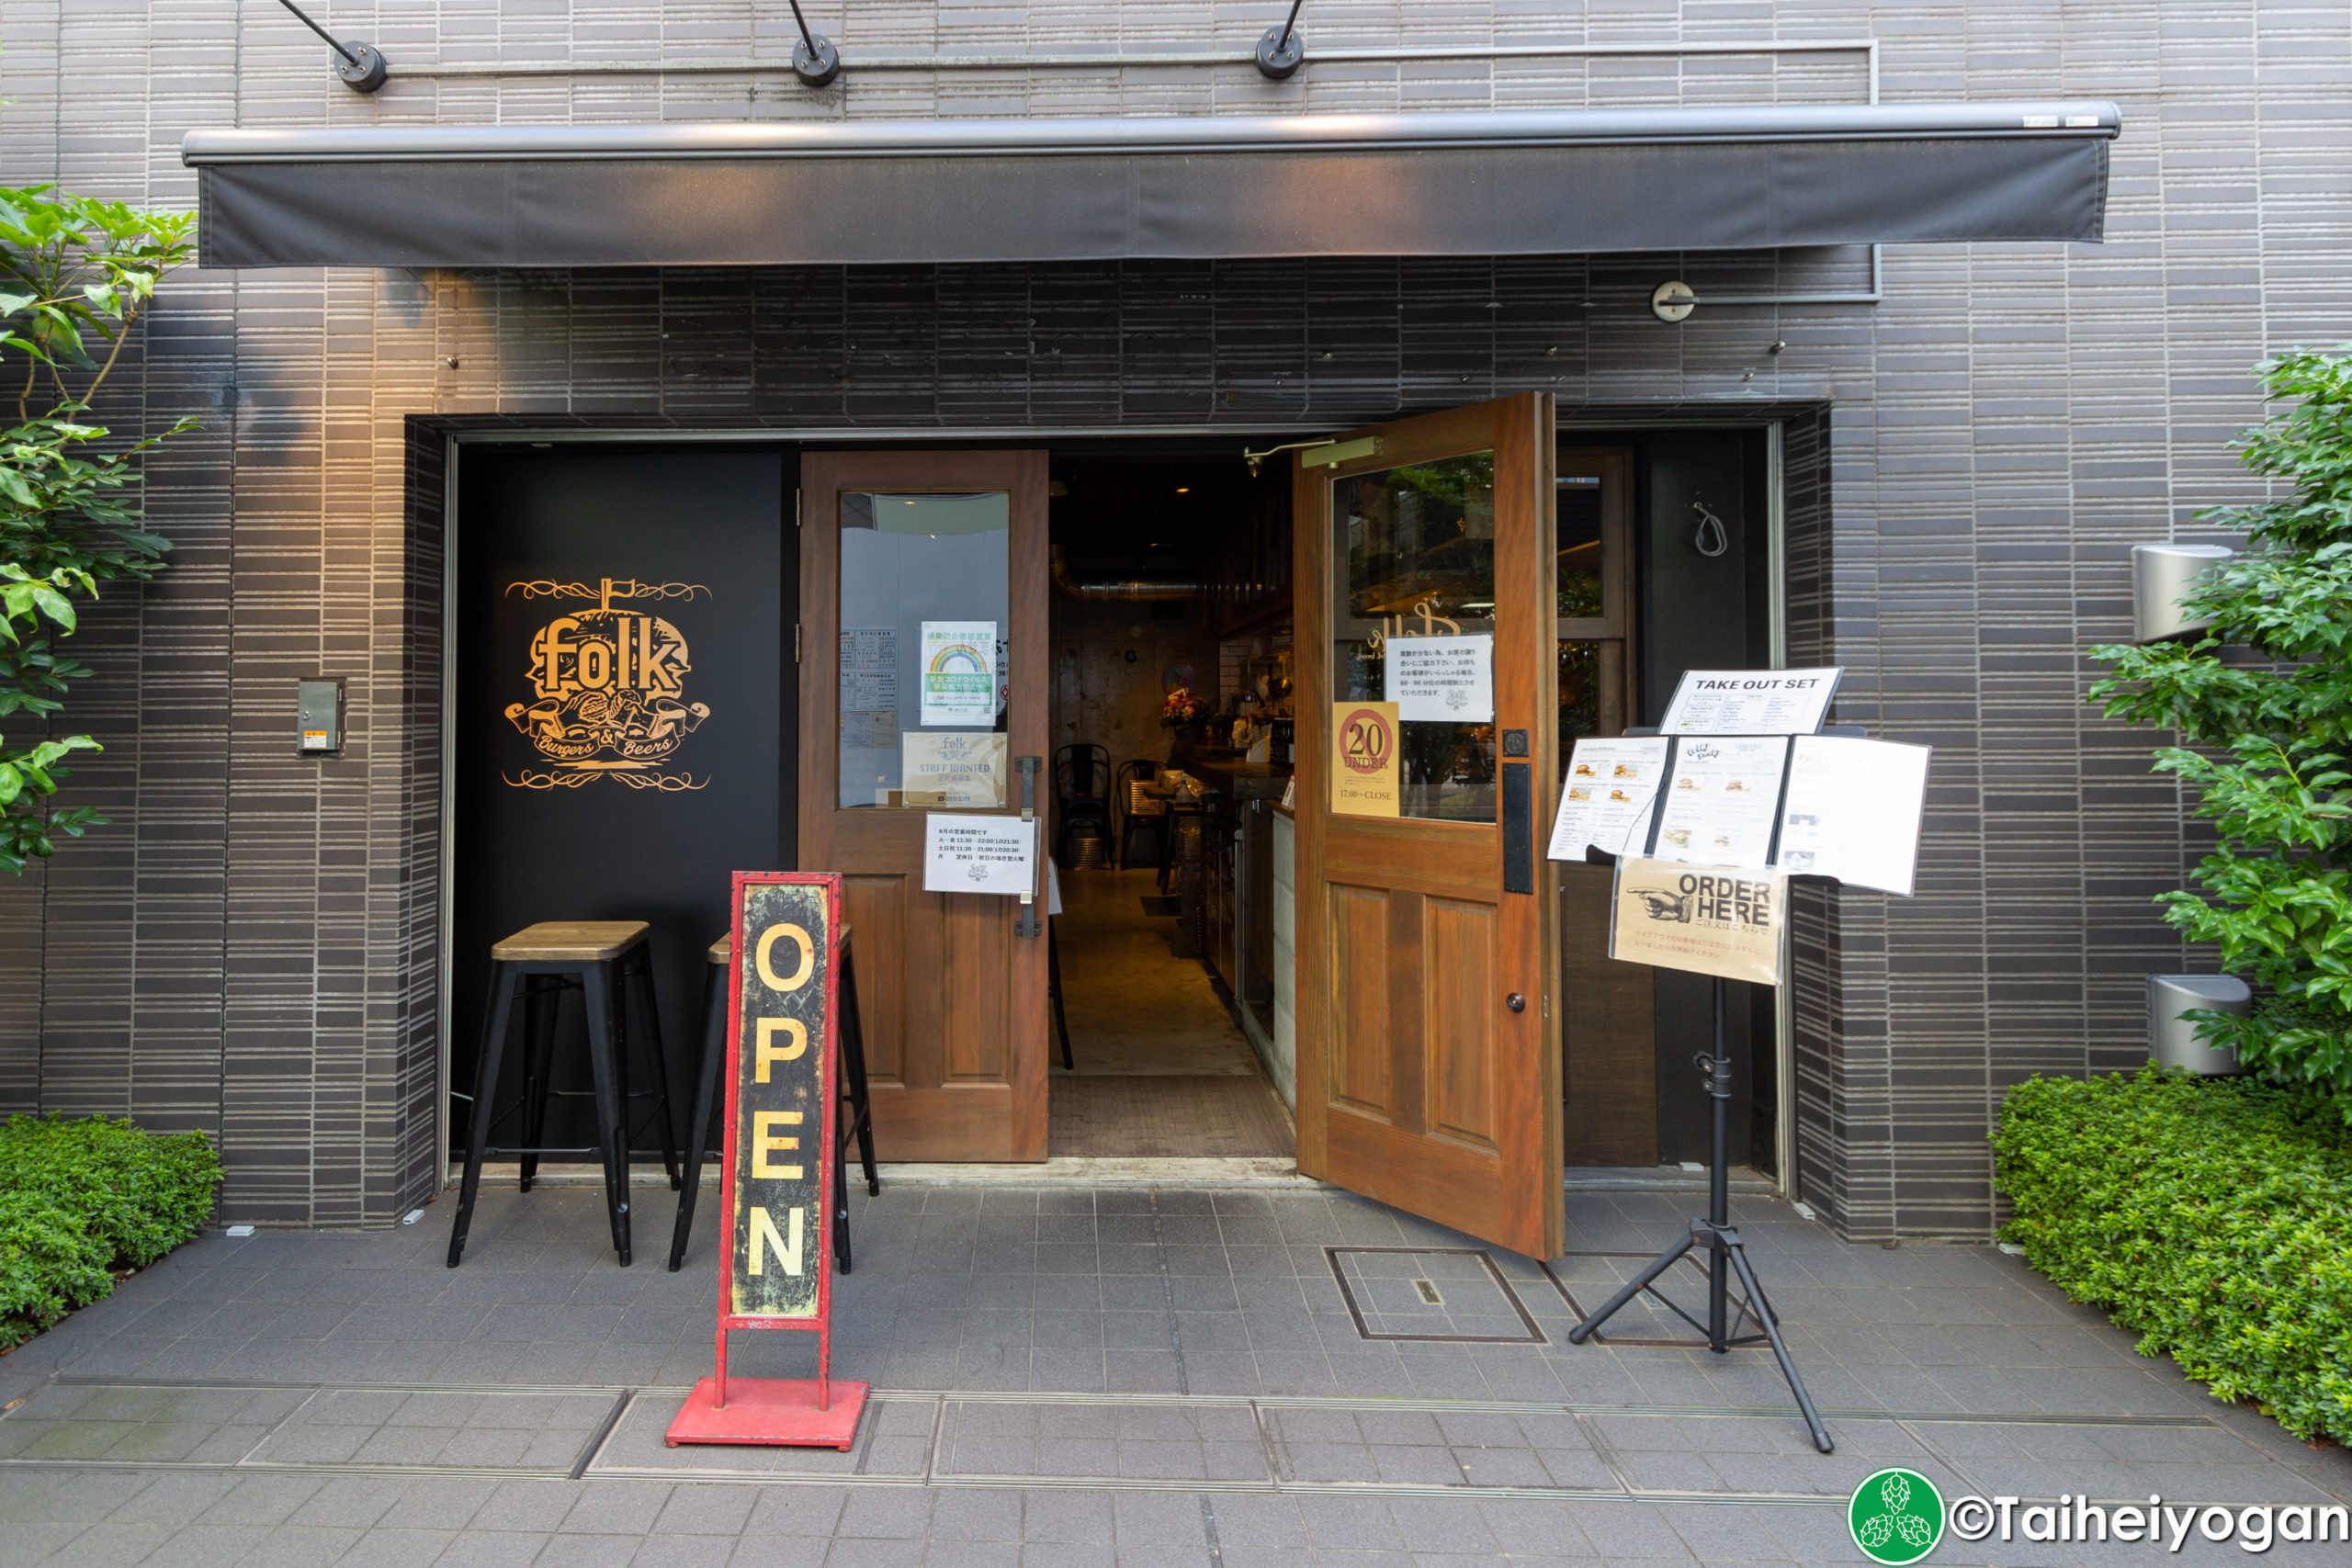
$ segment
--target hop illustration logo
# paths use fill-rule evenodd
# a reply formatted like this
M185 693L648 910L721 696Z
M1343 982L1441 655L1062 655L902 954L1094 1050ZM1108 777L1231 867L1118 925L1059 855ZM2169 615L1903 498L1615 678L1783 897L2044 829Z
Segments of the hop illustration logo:
M1891 1565L1910 1564L1927 1556L1939 1541L1947 1521L1943 1501L1932 1483L1916 1472L1890 1468L1869 1476L1857 1486L1849 1501L1849 1528L1857 1547L1874 1562Z

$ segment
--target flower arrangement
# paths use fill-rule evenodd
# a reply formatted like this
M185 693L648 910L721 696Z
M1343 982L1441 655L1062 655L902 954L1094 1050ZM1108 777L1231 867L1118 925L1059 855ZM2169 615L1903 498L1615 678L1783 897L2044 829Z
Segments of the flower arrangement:
M1196 695L1187 687L1180 687L1169 692L1163 703L1161 720L1163 727L1173 729L1182 729L1204 723L1212 714L1211 705Z

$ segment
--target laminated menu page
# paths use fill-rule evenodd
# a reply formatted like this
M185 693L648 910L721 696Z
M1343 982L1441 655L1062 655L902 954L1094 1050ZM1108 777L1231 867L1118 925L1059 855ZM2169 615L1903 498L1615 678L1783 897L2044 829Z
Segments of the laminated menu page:
M1670 742L1663 738L1588 738L1576 740L1546 855L1554 861L1584 862L1590 847L1615 855L1640 854L1645 845L1651 810L1663 773Z
M1793 744L1777 863L1784 872L1836 878L1847 885L1878 889L1905 897L1912 895L1930 747L1838 737L1800 736Z
M1789 740L1780 736L1681 737L1676 743L1666 788L1662 792L1652 854L1656 859L1728 867L1761 867L1770 863Z

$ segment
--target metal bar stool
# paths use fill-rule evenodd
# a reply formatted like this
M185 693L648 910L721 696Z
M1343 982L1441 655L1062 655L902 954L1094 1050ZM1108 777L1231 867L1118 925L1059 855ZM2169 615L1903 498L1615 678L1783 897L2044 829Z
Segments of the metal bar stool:
M674 1187L680 1177L645 921L537 923L493 945L491 998L477 1073L464 1174L447 1255L447 1267L458 1268L466 1244L485 1159L493 1155L519 1156L522 1190L530 1190L541 1156L598 1154L602 1164L613 1243L621 1266L631 1262L628 1192L632 1098L651 1100L665 1171ZM547 1099L570 1092L550 1088L556 1013L565 991L580 990L585 1009L597 1140L593 1148L543 1146ZM526 1066L523 1100L501 1111L493 1103L517 993L525 999ZM636 1006L655 1088L632 1096L628 1070L628 1010ZM490 1141L495 1126L520 1111L523 1119L522 1145L496 1145Z
M844 1275L852 1271L846 1185L845 1151L853 1136L857 1140L869 1196L880 1194L874 1146L870 1100L848 925L840 930L840 994L837 1001L842 1067L839 1095L843 1114L837 1118L834 1165L833 1249L837 1266ZM685 1256L713 1121L721 1112L729 1007L727 991L731 967L731 934L718 939L708 947L702 1055L695 1109L668 1268L678 1272Z

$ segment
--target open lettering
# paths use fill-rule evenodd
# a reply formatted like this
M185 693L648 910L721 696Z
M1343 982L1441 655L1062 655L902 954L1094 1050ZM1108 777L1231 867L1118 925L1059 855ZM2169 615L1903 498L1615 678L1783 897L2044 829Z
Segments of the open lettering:
M773 1251L785 1274L797 1278L803 1271L804 1208L796 1206L788 1210L786 1233L781 1235L767 1209L755 1205L750 1209L751 1247L747 1272L752 1276L763 1276L765 1257Z
M768 1018L756 1021L754 1046L755 1054L755 1080L761 1084L769 1084L772 1066L798 1059L808 1049L807 1027L797 1020L786 1018ZM779 1034L787 1038L780 1045L776 1041Z
M754 1118L752 1176L760 1179L801 1180L804 1173L802 1165L772 1163L768 1155L799 1148L798 1135L781 1135L772 1133L771 1129L777 1126L799 1126L804 1115L798 1111L756 1111Z

